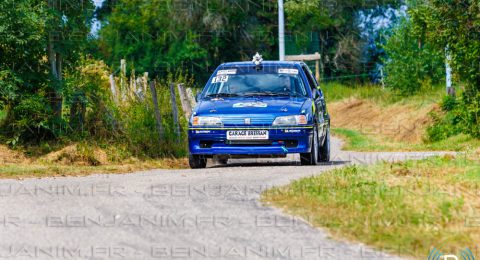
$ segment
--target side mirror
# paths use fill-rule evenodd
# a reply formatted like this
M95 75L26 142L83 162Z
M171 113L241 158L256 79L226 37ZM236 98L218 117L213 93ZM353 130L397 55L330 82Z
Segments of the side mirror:
M198 102L201 96L201 92L199 93L197 93L195 97L195 101Z

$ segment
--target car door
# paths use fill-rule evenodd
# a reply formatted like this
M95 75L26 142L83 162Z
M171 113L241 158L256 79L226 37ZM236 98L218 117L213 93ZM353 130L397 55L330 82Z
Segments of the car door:
M313 95L315 107L315 113L317 118L319 135L324 136L328 126L327 114L325 101L323 93L319 87L317 82L309 69L306 65L303 65L302 68L305 74Z

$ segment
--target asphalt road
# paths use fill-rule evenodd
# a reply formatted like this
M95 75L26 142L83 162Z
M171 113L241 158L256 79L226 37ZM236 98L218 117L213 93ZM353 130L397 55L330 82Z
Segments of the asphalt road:
M312 227L301 219L289 216L277 209L262 205L259 201L260 192L272 186L286 184L295 179L321 173L334 167L341 167L350 163L371 163L378 160L397 160L422 158L435 153L367 153L341 152L339 140L332 139L332 164L316 166L298 166L298 157L270 160L233 160L225 167L210 164L206 170L155 170L119 175L94 175L83 177L74 177L0 181L0 259L396 259L358 243L332 240L325 231Z

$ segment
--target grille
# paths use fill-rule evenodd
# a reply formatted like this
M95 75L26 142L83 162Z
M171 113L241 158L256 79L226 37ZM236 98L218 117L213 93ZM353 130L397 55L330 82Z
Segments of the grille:
M250 124L247 125L268 125L270 126L273 122L275 118L275 116L271 114L242 114L240 115L224 115L220 116L221 119L224 125L235 126L236 126L240 125L245 126L245 118L250 118Z

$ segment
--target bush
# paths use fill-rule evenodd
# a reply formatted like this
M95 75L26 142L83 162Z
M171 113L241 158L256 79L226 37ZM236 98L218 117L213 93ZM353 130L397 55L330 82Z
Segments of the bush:
M480 95L477 95L477 99L473 101L471 100L466 100L468 96L463 93L461 98L446 96L441 103L442 113L432 113L433 123L427 130L428 140L434 142L443 140L455 135L462 133L470 135L476 138L480 138L480 126L476 123L480 114Z
M69 113L68 121L70 133L69 134L83 137L87 136L106 139L116 137L118 133L116 126L115 112L116 108L114 105L110 89L109 76L109 69L104 62L91 59L82 59L77 66L67 73L66 77L65 92L65 108Z
M19 102L10 112L12 115L8 116L13 119L8 126L9 132L13 133L13 139L30 140L37 138L42 139L51 136L59 127L56 127L51 116L52 112L50 106L46 105L48 102L44 96L35 94L25 95ZM62 123L58 122L57 126Z
M163 131L162 140L159 140L159 134L156 126L156 122L154 114L154 108L150 91L147 91L144 101L133 100L120 107L121 123L124 128L124 137L128 142L131 150L135 155L152 157L161 156L169 156L180 157L186 155L186 131L181 131L180 139L178 139L174 128L172 110L169 88L166 83L156 85L157 95L162 121ZM177 108L179 112L180 120L179 120L181 130L185 130L187 125L187 119L182 116L181 107L177 103ZM179 96L176 101L179 102Z
M394 29L392 34L388 39L384 47L387 57L385 61L385 81L387 86L400 91L404 95L410 95L420 90L422 86L428 81L431 85L435 85L443 81L444 77L444 65L442 52L434 48L428 44L419 43L419 40L412 33L412 23L406 18L399 23L398 27Z

